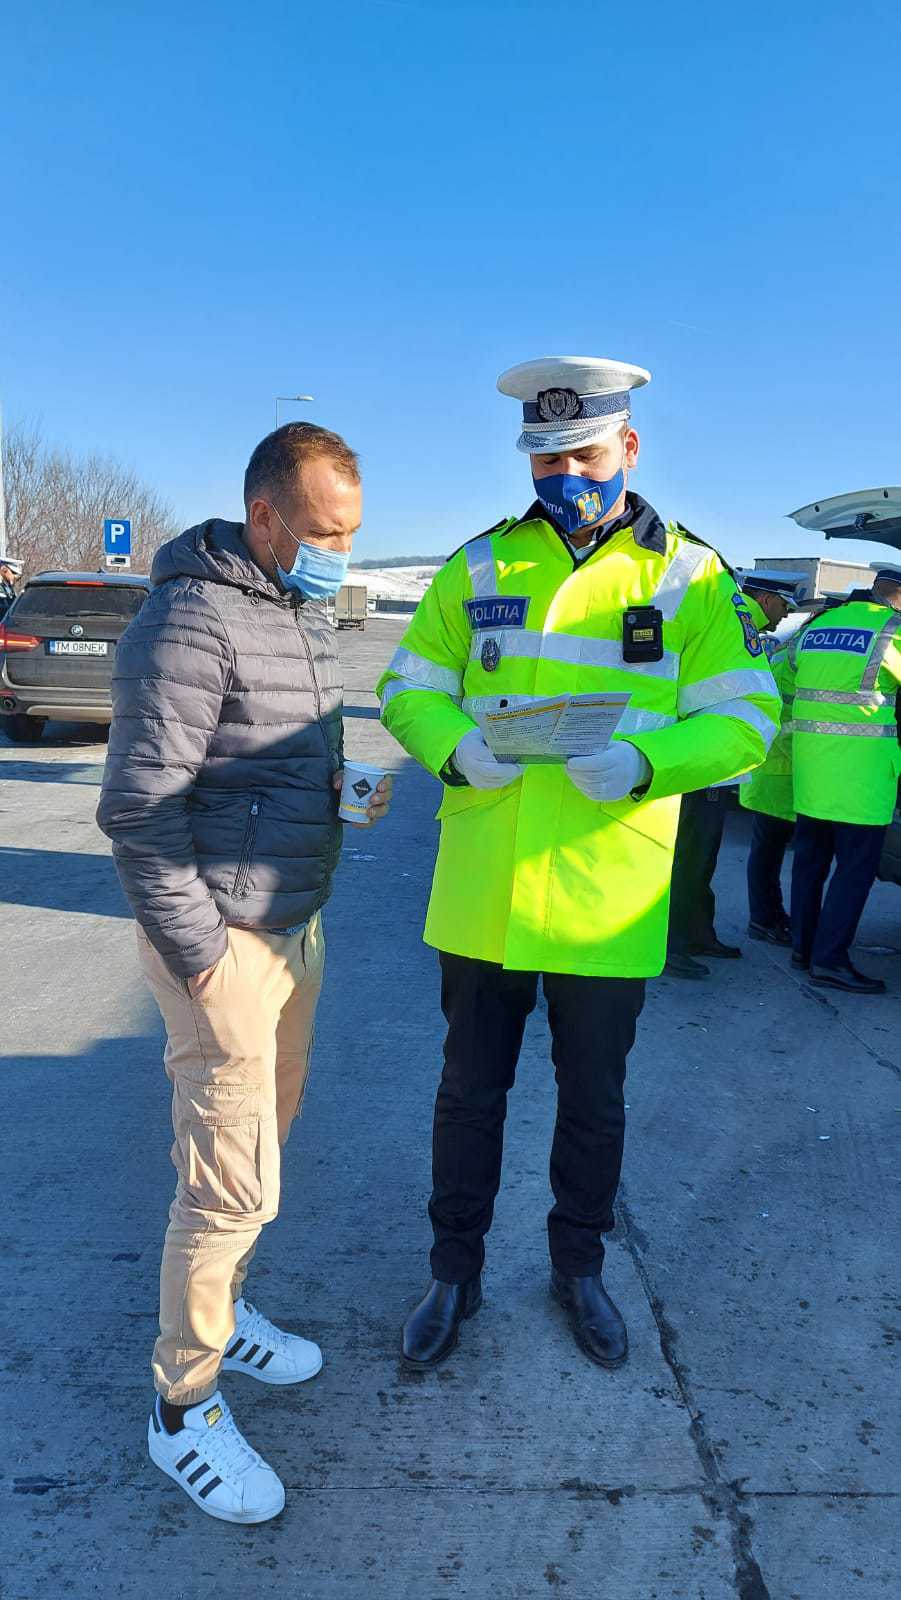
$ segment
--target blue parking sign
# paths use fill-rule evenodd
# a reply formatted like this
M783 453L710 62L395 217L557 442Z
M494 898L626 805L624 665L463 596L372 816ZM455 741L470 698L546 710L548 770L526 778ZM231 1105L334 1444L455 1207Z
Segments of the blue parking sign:
M131 556L131 520L126 518L119 519L105 519L104 524L104 551L107 556Z

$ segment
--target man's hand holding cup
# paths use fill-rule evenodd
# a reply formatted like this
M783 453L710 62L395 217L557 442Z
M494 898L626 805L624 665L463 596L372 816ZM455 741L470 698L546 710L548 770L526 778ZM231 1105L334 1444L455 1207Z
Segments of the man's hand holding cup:
M354 762L347 761L344 767L334 775L333 784L340 795L339 818L357 827L368 827L386 817L390 808L393 789L393 776L382 769Z

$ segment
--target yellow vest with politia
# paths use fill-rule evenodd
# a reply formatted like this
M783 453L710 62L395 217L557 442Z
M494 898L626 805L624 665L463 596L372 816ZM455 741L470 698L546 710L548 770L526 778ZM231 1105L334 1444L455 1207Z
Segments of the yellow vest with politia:
M896 694L901 677L901 614L875 601L853 601L829 611L805 628L798 651L792 720L792 759L795 810L801 814L832 821L871 825L884 825L892 820L901 768L895 712Z
M514 705L538 697L622 689L631 696L615 738L625 738L644 753L653 771L649 787L638 797L600 805L574 787L563 764L526 766L523 778L498 791L446 786L439 813L441 834L424 939L442 950L523 970L640 978L660 973L665 957L670 875L680 793L733 777L760 763L777 728L780 701L748 610L715 552L672 526L666 529L652 509L632 495L629 523L580 564L537 508L464 546L434 578L379 685L384 725L410 754L433 773L441 773L462 737L476 726L472 702L480 696L506 696ZM633 606L654 606L663 620L660 659L631 665L623 657L623 616Z
M764 763L752 773L747 783L741 786L738 796L742 807L767 814L791 822L795 822L792 775L792 721L796 658L802 635L800 631L782 645L770 659L770 666L782 700L780 729L769 750Z

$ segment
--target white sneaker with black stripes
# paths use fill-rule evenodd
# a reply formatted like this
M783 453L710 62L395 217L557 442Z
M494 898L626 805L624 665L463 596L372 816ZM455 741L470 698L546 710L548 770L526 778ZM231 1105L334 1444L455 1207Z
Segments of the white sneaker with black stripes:
M321 1350L311 1341L282 1331L242 1298L234 1306L236 1322L235 1332L221 1362L221 1371L241 1372L267 1384L288 1385L303 1382L315 1376L321 1369L323 1362Z
M184 1413L183 1425L174 1435L167 1432L162 1420L157 1396L148 1426L148 1444L151 1460L180 1486L197 1506L212 1517L234 1523L255 1524L277 1517L285 1505L285 1488L276 1473L244 1439L220 1391Z

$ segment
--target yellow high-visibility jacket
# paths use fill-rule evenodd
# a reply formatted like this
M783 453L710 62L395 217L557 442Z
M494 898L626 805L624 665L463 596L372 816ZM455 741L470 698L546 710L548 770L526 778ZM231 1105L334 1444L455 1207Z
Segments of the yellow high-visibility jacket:
M752 774L748 782L740 787L739 798L743 807L789 821L795 822L792 775L792 717L797 653L803 632L803 628L783 644L770 659L770 665L782 702L780 730L770 747L765 760Z
M901 759L895 712L897 690L901 681L901 614L874 600L853 600L824 614L804 630L797 656L796 681L791 725L794 801L796 812L831 821L875 825L890 823L895 808Z
M779 698L748 609L715 552L675 526L665 527L651 507L630 494L627 520L579 566L538 505L467 544L436 574L379 686L384 724L412 756L433 773L441 774L461 738L477 724L469 709L474 696L530 697L624 689L632 695L617 733L642 751L653 769L649 787L638 797L601 805L575 789L563 764L527 766L523 778L498 791L448 785L440 808L441 836L426 927L425 941L445 951L497 963L511 969L612 976L654 976L665 960L670 874L681 793L741 774L761 761L778 725ZM623 660L623 615L633 606L655 606L662 615L662 659L629 665Z

